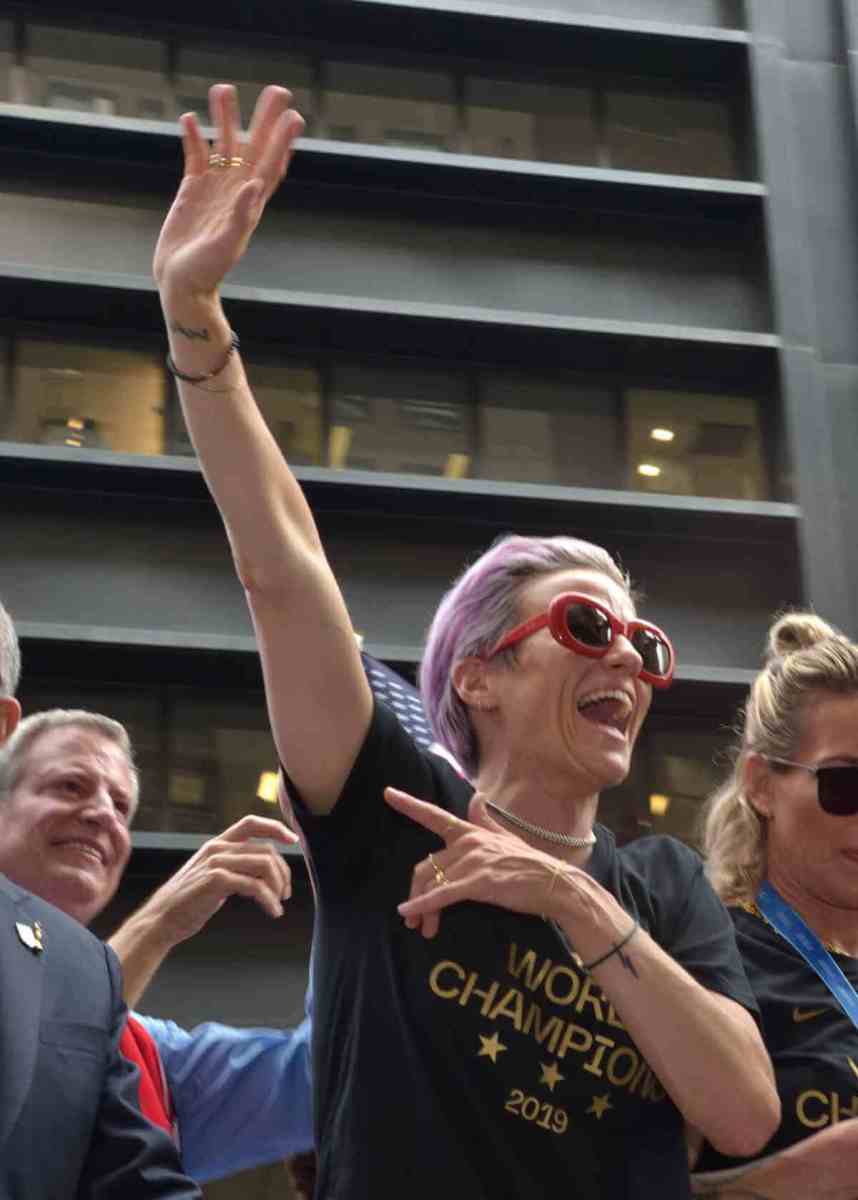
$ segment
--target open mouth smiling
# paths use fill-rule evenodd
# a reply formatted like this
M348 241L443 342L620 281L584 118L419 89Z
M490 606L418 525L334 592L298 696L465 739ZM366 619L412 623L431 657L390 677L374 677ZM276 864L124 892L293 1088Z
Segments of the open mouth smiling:
M578 701L577 709L584 718L592 723L608 727L622 734L626 733L633 711L633 701L626 691L618 688L612 689L599 689L588 693Z

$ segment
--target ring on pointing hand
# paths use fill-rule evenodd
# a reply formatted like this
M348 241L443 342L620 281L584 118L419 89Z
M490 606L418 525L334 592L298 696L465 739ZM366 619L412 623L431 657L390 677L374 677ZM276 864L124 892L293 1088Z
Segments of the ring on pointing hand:
M428 856L431 865L434 871L436 884L440 886L448 882L446 874L436 861L433 854L430 852Z

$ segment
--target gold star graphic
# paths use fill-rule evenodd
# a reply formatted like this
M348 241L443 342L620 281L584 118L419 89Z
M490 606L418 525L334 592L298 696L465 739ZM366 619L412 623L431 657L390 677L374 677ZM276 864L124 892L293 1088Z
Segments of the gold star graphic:
M858 1078L858 1066L852 1058L848 1057L847 1061L848 1061L851 1068Z
M558 1082L565 1079L565 1076L559 1072L556 1062L552 1062L549 1067L540 1062L541 1077L539 1083L545 1083L553 1093Z
M606 1111L613 1107L607 1093L598 1097L594 1096L592 1100L591 1105L587 1110L587 1114L593 1114L600 1120Z
M482 1035L478 1035L481 1043L481 1047L478 1053L478 1057L485 1056L490 1057L493 1063L497 1062L497 1054L504 1051L508 1048L500 1042L497 1031L490 1038Z

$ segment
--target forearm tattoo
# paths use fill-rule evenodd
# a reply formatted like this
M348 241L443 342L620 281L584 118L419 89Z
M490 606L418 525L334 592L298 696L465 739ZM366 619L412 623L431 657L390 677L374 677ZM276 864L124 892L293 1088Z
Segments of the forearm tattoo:
M639 977L631 957L621 950L617 951L619 960L624 968L632 974L635 979L638 979Z
M210 338L209 330L205 328L199 329L194 329L184 326L179 323L174 321L169 321L169 331L181 335L191 340L197 340L208 341Z

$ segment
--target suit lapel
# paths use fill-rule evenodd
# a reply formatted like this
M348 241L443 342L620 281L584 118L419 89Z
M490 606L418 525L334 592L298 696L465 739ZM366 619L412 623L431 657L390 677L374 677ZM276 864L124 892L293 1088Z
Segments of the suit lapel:
M44 954L36 954L21 941L15 925L20 922L32 927L31 897L0 874L0 1031L3 1065L0 1074L0 1157L7 1139L17 1120L31 1085L38 1043L44 972Z

